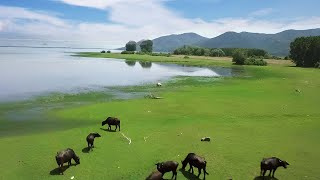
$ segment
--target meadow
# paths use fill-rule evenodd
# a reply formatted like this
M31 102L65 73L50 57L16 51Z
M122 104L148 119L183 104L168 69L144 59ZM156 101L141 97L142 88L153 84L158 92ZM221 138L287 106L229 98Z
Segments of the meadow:
M148 99L143 97L126 100L108 100L103 93L81 94L70 97L66 96L57 100L38 99L31 102L7 104L0 106L0 114L9 109L13 110L30 106L50 106L54 104L62 105L55 108L50 108L34 121L26 122L9 122L2 117L0 123L2 132L0 138L1 150L0 179L70 179L73 175L75 179L128 179L136 180L145 178L156 168L154 164L161 161L174 160L180 163L190 151L206 158L207 164L208 180L234 179L239 180L259 180L261 158L276 156L289 162L288 169L279 168L275 174L276 179L317 180L320 175L317 164L320 160L320 135L319 106L320 74L319 69L297 68L287 61L283 63L272 63L265 67L243 66L244 72L242 76L221 78L178 77L167 82L163 82L163 86L159 88L152 84L143 86L123 87L126 92L153 92L164 99ZM216 66L235 67L230 60L192 58L186 59L178 56L168 57L156 57L145 55L125 55L117 54L81 53L80 56L103 57L203 66ZM63 176L58 174L55 158L56 152L68 147L73 148L80 159L81 164L67 169ZM101 127L101 122L110 115L121 118L121 131L110 132ZM86 143L85 138L91 132L98 132L102 137L95 140L95 149L89 153L85 151ZM198 179L186 172L178 171L178 179ZM205 136L211 136L211 142L201 142L200 139ZM131 144L119 133L122 132L132 140ZM165 178L170 178L172 173L166 173ZM87 103L73 103L79 101Z

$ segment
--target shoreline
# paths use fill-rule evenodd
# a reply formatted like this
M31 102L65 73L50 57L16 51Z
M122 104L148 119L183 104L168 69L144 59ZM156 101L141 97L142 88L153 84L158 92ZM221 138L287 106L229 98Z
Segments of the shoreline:
M72 56L84 57L101 58L112 58L116 59L129 60L144 61L164 63L184 65L199 66L203 66L207 67L214 66L227 67L238 66L240 65L234 65L231 57L217 57L195 56L187 56L190 57L186 59L185 60L184 55L171 55L170 57L162 56L141 55L137 54L129 54L111 53L89 52L78 52L80 53L76 53ZM289 60L282 60L268 59L264 59L268 62L268 66L293 66L294 64Z

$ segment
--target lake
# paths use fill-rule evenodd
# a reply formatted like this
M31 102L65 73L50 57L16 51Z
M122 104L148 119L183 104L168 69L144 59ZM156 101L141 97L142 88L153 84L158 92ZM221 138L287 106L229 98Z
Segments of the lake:
M218 67L214 68L190 67L179 65L145 62L110 59L89 58L72 56L75 52L97 52L102 49L65 48L27 47L0 47L0 102L29 99L31 97L48 94L53 92L70 93L85 91L97 91L103 88L113 86L122 86L139 85L147 83L155 83L159 81L164 81L176 76L204 76L208 77L227 76L232 76L232 70L229 68L224 68Z

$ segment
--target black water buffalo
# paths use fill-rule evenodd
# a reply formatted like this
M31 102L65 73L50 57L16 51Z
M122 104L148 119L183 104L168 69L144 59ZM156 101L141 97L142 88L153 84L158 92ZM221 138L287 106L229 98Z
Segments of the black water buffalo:
M91 133L87 136L86 140L88 145L89 150L90 148L91 150L94 146L94 139L97 137L101 137L101 135L97 133Z
M154 164L157 166L157 170L163 174L163 175L167 172L173 171L172 172L173 174L171 179L173 179L174 176L176 180L177 176L177 170L179 163L174 161L165 161L167 162L162 162Z
M120 130L120 119L113 117L109 117L104 121L102 122L102 126L105 126L103 125L108 124L108 129L111 130L111 125L117 126L116 127L115 131L116 131L118 126L119 128L119 132Z
M206 173L208 175L210 174L208 173L207 173L206 169L206 165L207 163L204 158L199 156L194 153L189 153L182 163L182 170L183 168L183 171L189 162L190 167L189 172L191 169L193 174L194 173L193 170L193 166L197 168L198 168L198 172L199 172L198 177L198 179L201 173L201 169L205 170L204 171L204 180L205 180Z
M60 170L60 174L63 174L63 172L62 168L64 163L68 162L68 168L71 164L71 159L75 159L73 160L77 163L75 164L80 164L80 159L75 153L73 150L74 149L66 148L68 149L58 152L57 153L57 154L55 158Z
M283 166L281 167L287 168L287 165L289 165L289 163L285 161L283 161L276 157L273 157L269 158L263 158L260 164L260 168L261 170L260 175L264 177L267 170L270 170L269 177L271 174L273 170L272 178L273 176L274 178L274 174L278 167Z
M147 180L162 180L163 178L162 179L163 174L161 172L157 171L153 171L146 179Z

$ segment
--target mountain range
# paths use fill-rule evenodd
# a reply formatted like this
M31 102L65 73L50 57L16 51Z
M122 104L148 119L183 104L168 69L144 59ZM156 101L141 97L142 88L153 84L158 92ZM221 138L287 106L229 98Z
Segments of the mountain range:
M153 50L156 52L171 52L175 49L184 45L197 46L201 47L214 48L257 48L266 50L269 54L280 56L285 56L289 54L290 44L295 38L305 36L320 36L320 28L316 29L302 30L288 30L273 34L256 33L244 32L239 33L235 32L227 32L213 38L207 38L199 35L195 33L185 33L177 35L173 35L163 36L152 40L153 42ZM137 47L139 51L139 45L141 41L139 41Z

